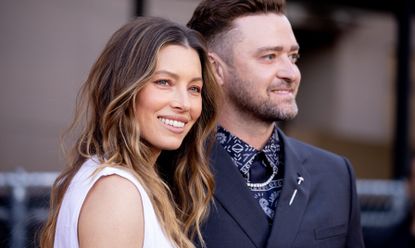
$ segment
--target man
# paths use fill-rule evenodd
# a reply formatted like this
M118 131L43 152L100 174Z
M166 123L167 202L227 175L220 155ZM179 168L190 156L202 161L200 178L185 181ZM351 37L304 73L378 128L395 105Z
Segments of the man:
M204 226L203 233L208 248L222 247L283 247L363 247L360 220L359 207L355 187L355 178L350 164L346 159L303 143L288 137L277 127L277 122L294 118L298 111L295 99L301 78L296 62L299 56L299 47L289 22L283 12L284 4L283 0L205 0L200 3L189 22L188 26L200 32L207 40L210 53L210 60L214 68L218 82L222 86L225 97L218 128L217 141L211 159L216 182L216 190L209 216Z

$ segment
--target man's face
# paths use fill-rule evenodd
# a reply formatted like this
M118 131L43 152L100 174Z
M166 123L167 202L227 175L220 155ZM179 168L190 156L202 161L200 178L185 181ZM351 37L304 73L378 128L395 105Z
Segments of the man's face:
M291 119L295 117L298 111L297 105L295 99L298 91L301 75L296 63L299 47L288 19L284 15L270 14L263 14L243 17L238 18L234 20L235 31L232 35L239 36L233 47L233 51L229 51L232 55L231 61L226 63L223 88L229 104L236 111L247 114L262 121L269 122Z

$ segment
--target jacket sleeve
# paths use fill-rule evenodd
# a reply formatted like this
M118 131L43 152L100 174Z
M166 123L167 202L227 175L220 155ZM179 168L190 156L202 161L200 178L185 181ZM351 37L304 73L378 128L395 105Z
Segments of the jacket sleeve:
M348 228L347 239L347 247L354 248L364 247L361 223L360 218L360 205L356 189L356 181L353 169L349 161L345 159L349 174L350 184L351 190L350 213Z

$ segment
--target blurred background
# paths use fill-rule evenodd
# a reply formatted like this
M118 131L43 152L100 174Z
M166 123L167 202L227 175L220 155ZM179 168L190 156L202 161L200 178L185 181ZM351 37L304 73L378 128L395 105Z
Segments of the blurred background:
M298 98L300 112L295 120L280 124L286 133L307 142L348 157L353 164L358 180L358 191L361 202L365 240L367 247L387 247L397 236L409 234L409 225L411 198L407 181L415 143L414 123L415 119L414 80L415 57L411 51L415 46L415 20L414 16L415 2L410 0L391 1L381 0L287 0L287 15L291 22L301 48L300 69L302 73L302 82ZM87 76L90 68L112 33L129 20L138 15L160 16L185 25L200 0L36 0L0 0L0 73L1 77L0 110L0 247L36 247L34 236L47 214L48 195L49 187L60 170L65 166L60 150L59 137L72 119L77 91Z

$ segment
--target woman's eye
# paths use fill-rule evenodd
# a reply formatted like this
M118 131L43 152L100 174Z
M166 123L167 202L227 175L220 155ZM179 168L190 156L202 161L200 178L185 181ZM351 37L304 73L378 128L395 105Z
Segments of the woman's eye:
M161 79L154 82L157 84L163 86L167 86L171 83L169 81L164 79Z
M192 92L195 93L201 93L201 87L197 86L192 86L188 89Z

